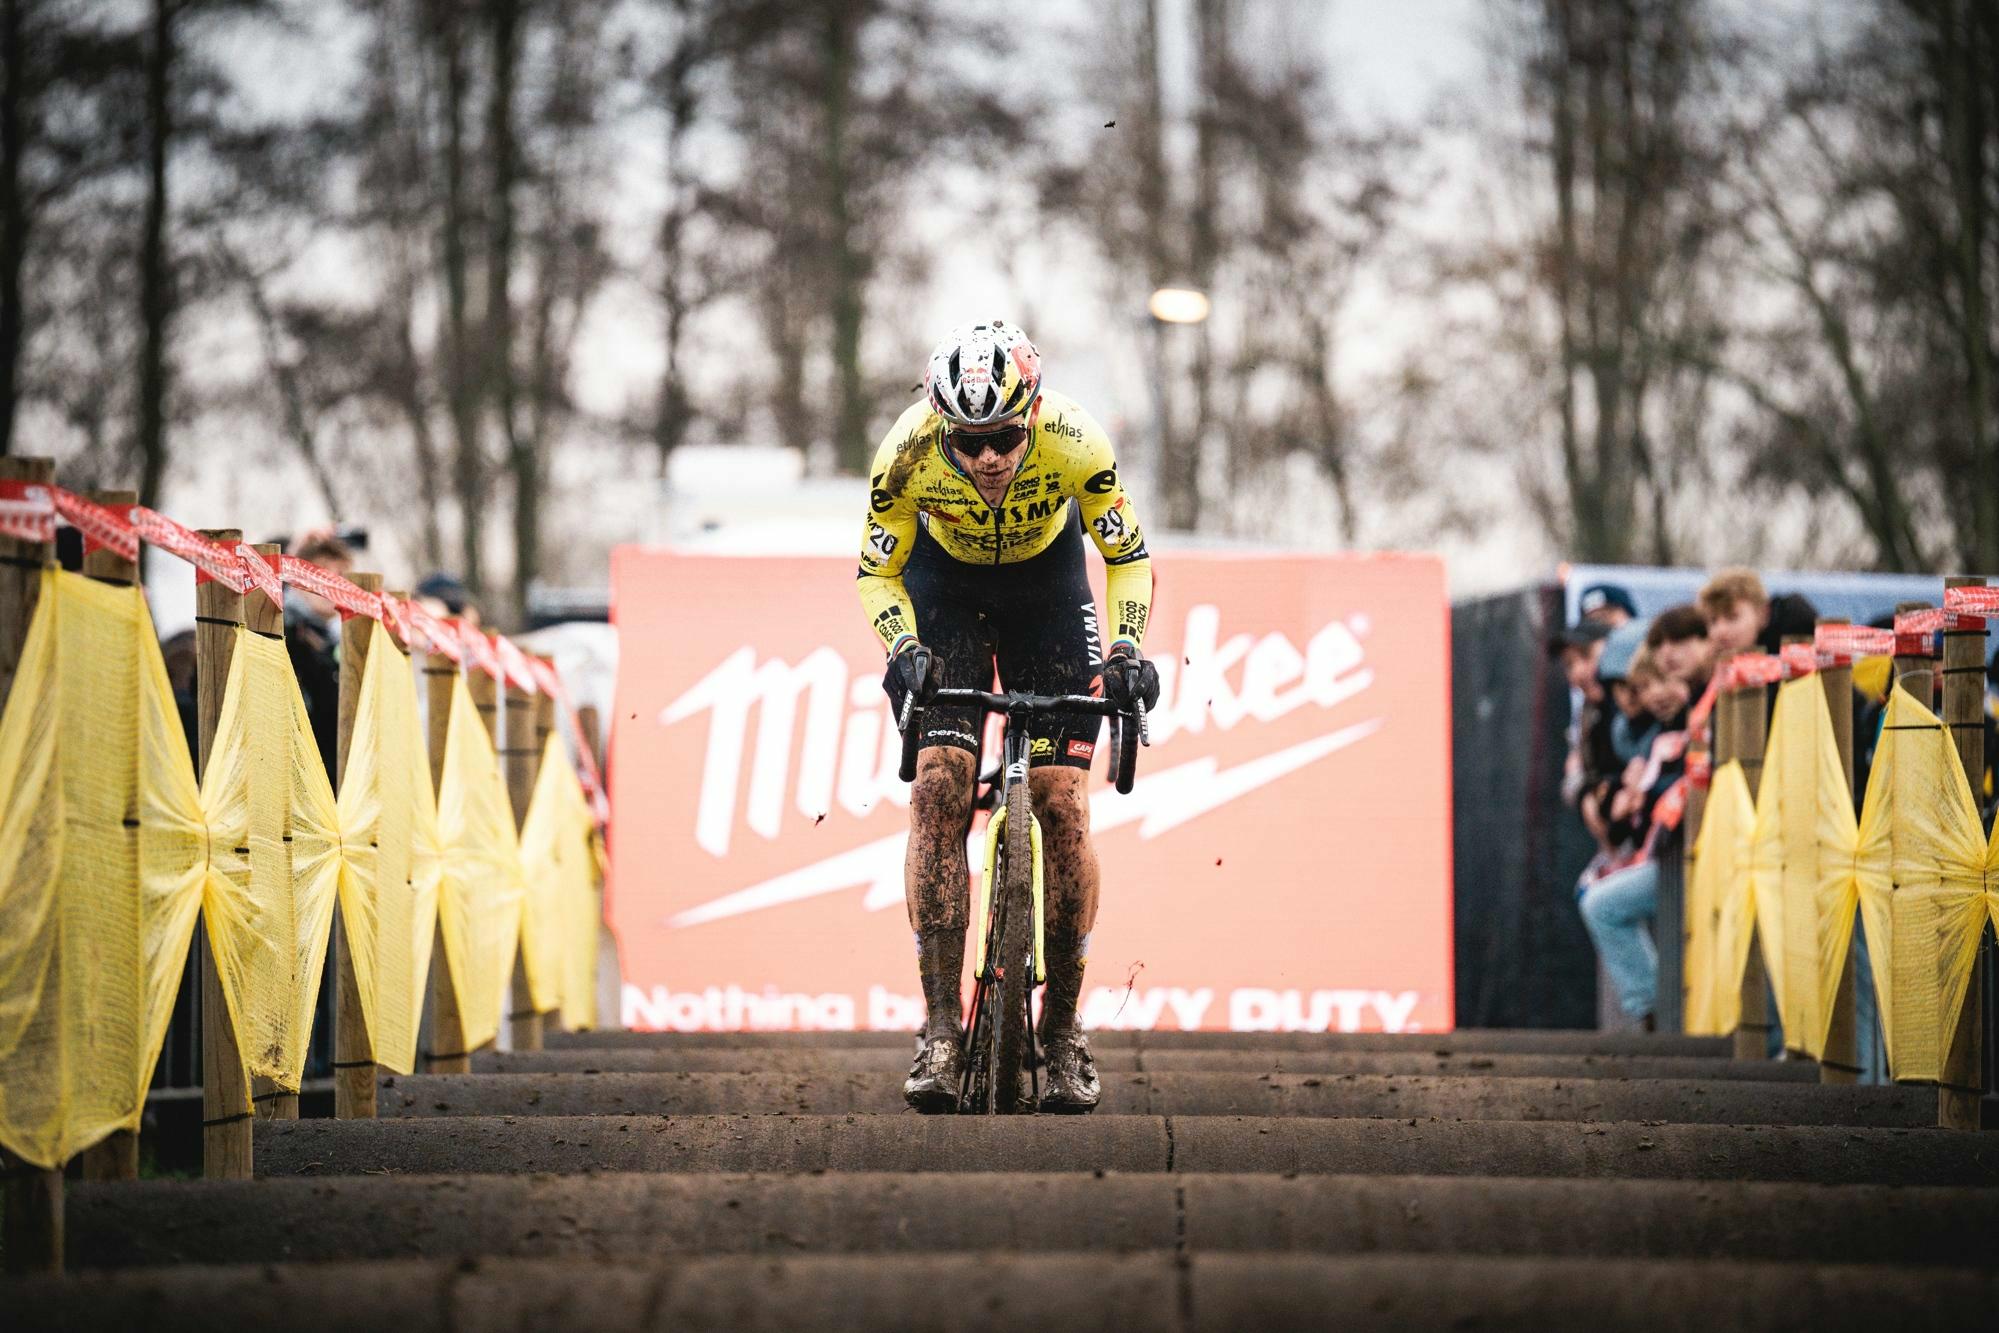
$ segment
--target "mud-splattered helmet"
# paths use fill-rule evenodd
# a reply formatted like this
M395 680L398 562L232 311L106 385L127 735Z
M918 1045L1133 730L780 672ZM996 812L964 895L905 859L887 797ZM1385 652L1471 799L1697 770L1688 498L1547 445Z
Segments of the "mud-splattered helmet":
M1020 330L997 319L956 328L932 350L925 379L930 404L952 425L978 429L1028 412L1042 389L1039 352Z

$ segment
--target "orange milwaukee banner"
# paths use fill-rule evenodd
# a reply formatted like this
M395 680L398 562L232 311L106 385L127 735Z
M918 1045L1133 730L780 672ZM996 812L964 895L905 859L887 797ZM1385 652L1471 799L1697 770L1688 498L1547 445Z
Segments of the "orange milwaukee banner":
M1269 556L1166 550L1154 557L1159 583L1146 650L1158 662L1164 690L1132 794L1111 790L1102 749L1093 778L1093 823L1104 883L1083 1001L1086 1027L1445 1031L1453 1016L1448 612L1442 563L1423 556ZM851 558L701 556L627 547L612 556L612 606L621 641L613 747L612 923L622 943L625 1024L648 1029L915 1029L923 1013L902 885L908 793L896 776L900 745L880 687L883 656L855 598ZM984 815L972 831L974 875Z

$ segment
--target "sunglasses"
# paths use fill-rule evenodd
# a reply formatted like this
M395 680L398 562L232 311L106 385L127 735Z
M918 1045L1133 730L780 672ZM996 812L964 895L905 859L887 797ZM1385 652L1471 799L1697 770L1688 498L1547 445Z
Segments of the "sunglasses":
M965 457L976 459L988 451L1001 455L1009 453L1027 441L1030 429L1025 425L1017 424L995 430L982 432L946 431L946 438L954 450Z

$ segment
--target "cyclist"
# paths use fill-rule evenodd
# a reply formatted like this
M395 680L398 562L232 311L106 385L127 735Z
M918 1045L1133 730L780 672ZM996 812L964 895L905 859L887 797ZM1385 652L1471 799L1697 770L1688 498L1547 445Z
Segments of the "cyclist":
M910 694L921 704L940 685L986 689L996 668L1003 688L1044 694L1101 693L1116 703L1158 703L1158 674L1141 652L1153 585L1145 542L1104 431L1076 402L1043 387L1039 353L1019 329L994 320L955 329L930 354L925 396L898 418L875 455L858 578L862 604L890 656L883 685L898 719ZM924 1040L904 1088L907 1102L926 1113L956 1110L963 1051L961 979L969 906L966 840L971 818L981 718L970 708L929 708L911 798L905 889L926 1005ZM1060 714L1045 719L1030 752L1029 795L1043 831L1046 983L1039 1029L1047 1064L1041 1110L1087 1112L1097 1104L1100 1084L1076 1015L1089 937L1096 913L1100 872L1090 841L1086 781L1103 719ZM1081 532L1086 524L1106 564L1111 631L1108 655L1101 648L1095 601L1086 575Z

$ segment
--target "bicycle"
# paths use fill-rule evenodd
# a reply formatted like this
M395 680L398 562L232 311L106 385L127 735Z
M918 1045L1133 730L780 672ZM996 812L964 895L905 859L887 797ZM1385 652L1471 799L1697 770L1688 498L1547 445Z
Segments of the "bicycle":
M925 706L960 705L1006 716L999 794L986 830L979 901L979 934L959 1105L960 1114L999 1114L1033 1110L1038 1102L1039 1055L1033 1031L1029 997L1033 986L1045 980L1043 871L1040 827L1030 807L1027 777L1030 749L1029 718L1056 713L1086 713L1110 718L1114 786L1123 795L1132 790L1139 744L1150 745L1145 706L1136 700L1128 710L1098 696L1053 696L947 688L935 691L929 705L917 706L912 695L903 708L901 780L914 781ZM1025 1079L1030 1097L1020 1098Z

